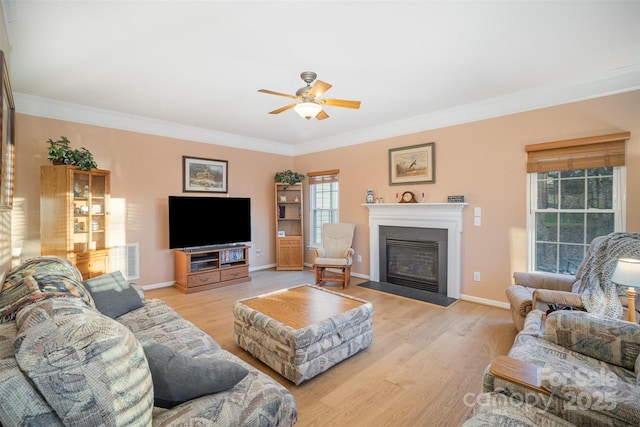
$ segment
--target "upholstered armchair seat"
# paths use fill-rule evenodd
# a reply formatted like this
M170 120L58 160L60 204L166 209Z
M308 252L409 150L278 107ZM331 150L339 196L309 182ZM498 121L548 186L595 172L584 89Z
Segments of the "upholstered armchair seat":
M352 263L351 257L347 258L327 258L319 257L315 259L315 264L320 265L340 266L344 266L351 265Z

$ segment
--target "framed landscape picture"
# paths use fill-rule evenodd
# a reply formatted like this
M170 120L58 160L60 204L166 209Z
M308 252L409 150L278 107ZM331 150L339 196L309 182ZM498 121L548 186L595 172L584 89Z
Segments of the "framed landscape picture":
M427 183L435 183L435 143L432 142L418 145L389 149L389 184L393 185Z
M228 162L223 160L209 159L183 156L183 192L190 192L228 193Z

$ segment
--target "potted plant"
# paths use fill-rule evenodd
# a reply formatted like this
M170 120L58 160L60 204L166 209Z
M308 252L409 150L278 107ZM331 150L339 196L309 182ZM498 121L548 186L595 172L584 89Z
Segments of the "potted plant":
M97 164L94 159L92 155L86 148L82 147L73 151L73 164L77 166L82 170L89 170L95 168L97 168Z
M55 165L62 165L62 164L78 166L82 170L89 170L98 167L92 154L84 147L75 150L70 147L70 141L65 136L61 136L60 139L55 141L50 138L46 141L49 145L48 150L48 159Z
M69 147L70 142L65 136L61 136L61 138L55 141L49 138L47 142L49 143L48 152L48 159L55 165L68 164L72 164L73 154L73 150Z
M292 185L301 182L305 177L303 174L291 171L292 170L284 170L286 171L277 172L275 175L275 182L284 183Z

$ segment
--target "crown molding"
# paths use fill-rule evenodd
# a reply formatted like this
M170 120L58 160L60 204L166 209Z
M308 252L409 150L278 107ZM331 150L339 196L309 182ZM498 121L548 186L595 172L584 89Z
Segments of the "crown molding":
M289 156L293 156L293 149L290 145L195 127L102 109L16 92L14 96L17 112L24 114L53 119L142 133L211 144Z
M640 89L640 63L587 79L546 86L409 118L333 137L292 145L194 127L55 100L17 92L14 95L17 112L42 117L99 126L193 141L289 156L301 155L414 133L477 121L626 92Z
M294 155L300 155L337 148L440 128L483 120L523 112L622 93L640 89L640 63L587 79L546 86L477 102L384 124L352 133L296 145L294 149Z

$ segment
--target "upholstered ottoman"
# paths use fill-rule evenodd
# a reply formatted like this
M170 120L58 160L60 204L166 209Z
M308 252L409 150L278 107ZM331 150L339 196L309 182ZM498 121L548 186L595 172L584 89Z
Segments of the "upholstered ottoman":
M370 302L313 285L303 285L256 297L236 301L233 306L234 320L233 336L236 342L255 357L297 385L321 373L343 360L368 347L372 341L372 322L373 306Z

